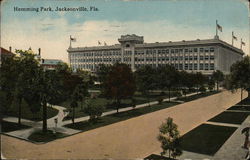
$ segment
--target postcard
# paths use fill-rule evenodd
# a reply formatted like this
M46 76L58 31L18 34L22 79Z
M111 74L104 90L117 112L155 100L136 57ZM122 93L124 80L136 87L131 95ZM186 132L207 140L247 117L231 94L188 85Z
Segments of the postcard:
M161 159L176 160L196 160L200 159L231 160L250 159L250 141L249 137L250 125L250 101L248 93L250 92L250 14L249 10L250 4L249 0L1 0L1 7L0 95L1 113L1 159L134 159L157 160Z

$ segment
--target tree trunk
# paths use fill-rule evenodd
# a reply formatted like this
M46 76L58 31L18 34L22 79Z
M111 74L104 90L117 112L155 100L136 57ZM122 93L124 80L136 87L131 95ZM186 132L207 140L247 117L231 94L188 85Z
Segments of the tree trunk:
M150 98L149 93L145 96L147 97L148 105L150 108Z
M21 108L22 98L18 98L18 124L21 125Z
M75 107L73 107L72 120L72 121L74 125L75 113Z
M219 91L219 81L217 81L217 91Z
M168 94L169 98L169 103L170 101L170 96L171 98L170 94L170 86L168 90L169 92Z
M43 102L43 132L47 132L47 102L45 99Z
M241 101L239 102L242 102L243 96L243 89L241 87Z
M121 101L117 99L116 110L117 108L117 114L119 112L120 102Z

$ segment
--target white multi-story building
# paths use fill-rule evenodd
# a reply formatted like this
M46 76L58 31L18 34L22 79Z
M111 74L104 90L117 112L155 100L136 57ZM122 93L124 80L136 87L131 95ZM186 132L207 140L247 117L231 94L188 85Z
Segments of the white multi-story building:
M125 63L129 65L134 72L138 68L144 65L151 65L155 67L168 64L173 66L179 70L184 70L190 72L201 72L208 75L216 70L220 70L226 74L230 73L230 66L235 62L242 59L244 53L242 50L235 47L221 40L217 36L213 39L186 41L170 42L144 43L143 36L139 36L132 34L134 35L125 35L121 36L118 40L121 44L117 44L108 46L82 47L72 48L68 48L68 52L69 60L70 64L73 69L80 69L94 71L96 70L99 64L113 64L117 62Z

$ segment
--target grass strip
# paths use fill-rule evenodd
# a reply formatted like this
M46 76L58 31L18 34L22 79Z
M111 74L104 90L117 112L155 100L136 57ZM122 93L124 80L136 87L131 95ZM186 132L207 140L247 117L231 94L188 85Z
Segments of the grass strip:
M220 126L207 124L202 124L184 135L181 138L181 145L182 149L187 151L192 152L209 155L214 155L234 132L237 128L235 127Z

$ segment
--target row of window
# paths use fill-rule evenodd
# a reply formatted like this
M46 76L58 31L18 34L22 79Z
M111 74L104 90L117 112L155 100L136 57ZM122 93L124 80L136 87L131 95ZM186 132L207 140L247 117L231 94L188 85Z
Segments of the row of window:
M90 52L76 53L71 53L71 56L74 57L89 57L93 56L91 57L96 56L116 56L114 55L118 56L121 56L121 51L104 51L102 52Z
M157 54L155 53L162 54L177 53L193 53L191 52L197 53L199 51L200 53L205 52L205 53L210 52L214 52L215 50L215 48L214 47L210 47L208 48L194 48L178 49L161 49L155 50L157 49L148 49L146 50L146 54ZM135 51L135 55L143 55L144 53L144 51L142 50L137 50L139 51Z
M183 57L160 57L159 56L158 61L162 61L177 60L175 61L180 60L198 60L198 56L187 56ZM157 58L155 57L147 57L144 59L145 58L141 58L135 57L135 61L139 61L137 62L144 61L156 61ZM214 60L214 56L210 56L206 55L207 56L201 56L200 55L199 60Z
M196 64L170 64L173 66L177 69L180 70L212 70L216 69L214 68L214 64L213 63L209 64L208 63L202 64L197 65L199 64L194 63ZM138 68L143 66L146 64L136 64L135 67ZM148 64L154 67L156 67L156 64ZM157 65L160 66L162 65ZM198 67L199 66L199 69Z
M196 64L170 64L173 66L177 69L180 70L214 70L215 68L214 69L214 65L213 63L209 64L207 63L203 64L199 64L195 63ZM80 65L76 65L72 66L75 68L86 69L94 70L94 65L92 64L78 64ZM136 63L135 68L138 68L143 66L146 64L137 64ZM156 64L148 64L146 65L152 65L150 66L156 67ZM130 63L129 66L131 66ZM157 65L160 66L162 65ZM199 65L199 69L198 67Z
M205 52L214 52L215 50L215 48L213 47L209 47L207 48L194 48L176 49L147 49L146 52L147 56L149 54L156 54L156 53L160 54L177 53L196 53L199 51L200 53ZM121 56L121 51L117 51L119 50L115 51L111 51L95 52L91 52L75 53L71 53L71 56L74 57L82 57L105 56ZM135 50L135 55L143 55L144 53L144 51L142 50ZM130 55L133 53L130 51L126 51L125 50L124 55Z

